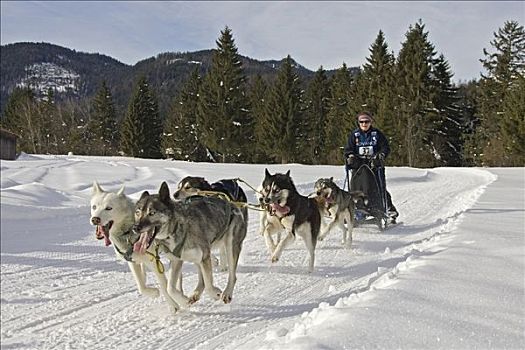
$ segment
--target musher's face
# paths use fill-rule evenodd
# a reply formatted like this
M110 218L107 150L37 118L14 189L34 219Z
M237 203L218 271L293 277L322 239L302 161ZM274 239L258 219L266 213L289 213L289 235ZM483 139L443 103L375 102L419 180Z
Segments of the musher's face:
M358 118L359 128L363 131L365 132L369 130L372 122L370 117L366 115L360 115Z

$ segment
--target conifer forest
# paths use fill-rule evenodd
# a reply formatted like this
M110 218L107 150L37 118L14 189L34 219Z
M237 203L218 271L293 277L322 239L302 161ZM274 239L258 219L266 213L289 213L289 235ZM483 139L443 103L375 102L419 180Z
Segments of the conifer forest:
M343 65L334 71L326 71L322 66L307 79L298 72L296 63L289 54L277 68L275 74L247 74L239 55L232 30L227 27L221 30L207 70L197 66L186 74L176 94L168 99L151 82L154 77L137 70L125 108L117 108L114 96L122 94L111 81L102 81L90 98L56 98L57 92L50 88L44 96L37 96L30 87L19 87L11 90L2 111L1 127L18 135L17 152L46 154L117 155L145 158L165 158L197 162L343 164L343 150L350 132L357 127L356 116L361 110L371 112L374 117L374 125L387 136L391 150L386 166L434 167L475 166L525 166L525 31L523 25L515 21L507 21L499 28L495 28L492 40L487 43L477 62L482 73L478 79L457 83L453 82L454 75L444 54L431 42L424 23L420 20L407 29L399 52L395 53L390 49L384 32L380 30L369 48L369 53L358 70Z

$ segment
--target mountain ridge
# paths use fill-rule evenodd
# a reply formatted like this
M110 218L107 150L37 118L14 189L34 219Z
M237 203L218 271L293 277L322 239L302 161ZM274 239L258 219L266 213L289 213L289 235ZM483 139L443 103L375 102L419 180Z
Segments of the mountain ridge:
M67 98L88 99L92 98L104 79L112 93L118 113L124 113L136 81L141 76L145 76L156 91L161 113L166 113L172 100L197 65L202 75L209 69L214 49L208 49L189 52L163 52L151 57L143 59L132 65L126 64L105 54L84 52L47 42L18 42L0 46L0 110L3 111L10 93L17 87L30 86L40 97L50 88L54 89L56 98L61 99ZM284 59L262 61L239 54L248 81L259 73L267 82L275 77ZM297 72L303 82L307 83L315 73L294 61ZM337 70L326 70L328 76L332 75ZM360 68L350 68L355 75Z

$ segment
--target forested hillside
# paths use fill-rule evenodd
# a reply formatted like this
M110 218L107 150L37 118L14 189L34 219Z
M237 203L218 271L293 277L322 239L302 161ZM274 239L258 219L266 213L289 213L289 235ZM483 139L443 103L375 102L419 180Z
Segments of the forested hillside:
M211 64L213 50L179 53L169 52L139 61L133 66L127 65L105 55L80 52L48 43L16 43L1 46L0 55L1 93L0 108L3 112L9 96L16 87L30 87L38 97L44 96L49 88L54 90L56 99L63 100L70 98L81 100L93 98L103 81L110 87L117 110L125 111L135 83L144 75L157 92L161 111L166 112L172 99L177 93L194 68L198 67L201 74L206 72ZM259 74L267 80L275 76L282 61L260 61L239 55L248 78ZM298 73L306 80L313 76L313 72L297 64ZM354 67L354 74L359 70Z
M281 61L262 62L239 55L232 32L227 26L221 33L215 49L190 53L164 53L129 66L102 55L81 53L47 44L15 44L2 46L2 127L20 135L19 151L35 153L73 153L93 155L122 155L151 158L165 157L190 161L341 164L343 147L351 130L356 127L355 115L365 109L374 115L375 125L387 135L392 151L386 165L421 167L450 166L525 166L525 30L519 22L508 21L494 31L494 37L480 53L479 64L485 73L477 79L457 86L453 81L454 74L443 52L430 41L424 23L420 21L409 27L398 54L389 49L387 34L380 30L360 68L349 68L344 64L336 71L326 71L321 67L315 72L308 71L289 56ZM43 45L50 51L45 54L32 52ZM28 58L17 59L16 50L27 53Z

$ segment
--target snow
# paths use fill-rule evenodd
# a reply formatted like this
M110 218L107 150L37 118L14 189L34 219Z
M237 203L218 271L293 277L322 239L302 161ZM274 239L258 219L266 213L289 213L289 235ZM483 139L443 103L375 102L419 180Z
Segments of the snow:
M525 173L523 168L450 168L420 169L401 167L387 169L388 186L403 223L380 234L375 227L355 228L352 250L340 246L341 232L336 230L317 246L315 272L308 274L306 251L300 238L284 251L280 261L272 265L263 239L258 233L258 212L251 210L248 234L243 246L233 302L226 306L205 296L190 308L172 315L161 297L154 299L139 295L127 265L116 259L113 249L96 240L89 218L89 200L93 181L97 180L104 189L116 191L125 184L125 193L136 200L144 190L155 192L165 179L173 190L180 179L187 175L201 175L212 181L224 178L240 177L255 188L261 183L266 166L271 173L289 170L301 194L311 193L316 178L334 176L341 186L344 176L341 166L218 164L108 157L22 155L17 161L1 161L1 346L6 349L322 349L376 348L400 349L519 349L525 344L524 230ZM194 265L184 264L184 291L191 292L197 281ZM215 270L216 285L224 288L228 274ZM254 191L242 184L250 202L255 203ZM148 284L156 284L149 275Z

